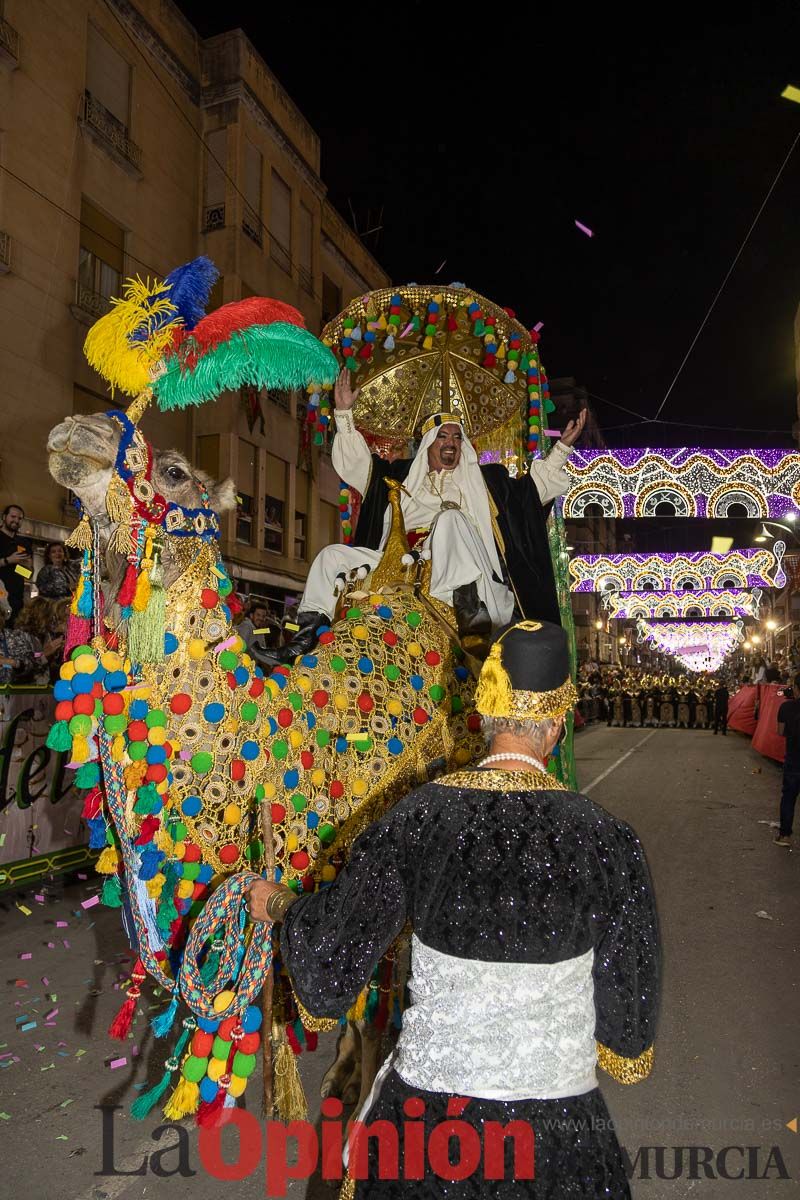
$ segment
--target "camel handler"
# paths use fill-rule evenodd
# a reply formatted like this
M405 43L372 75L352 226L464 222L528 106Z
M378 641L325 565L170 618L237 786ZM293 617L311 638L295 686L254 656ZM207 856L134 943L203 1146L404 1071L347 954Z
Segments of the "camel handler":
M351 571L361 569L364 575L378 565L391 523L384 479L403 481L401 506L410 544L431 562L431 595L454 607L460 635L484 636L510 622L513 614L559 622L559 611L546 527L549 505L571 486L563 467L585 424L586 411L569 423L547 459L533 460L528 473L513 479L501 464L481 465L456 412L440 412L428 418L422 426L422 439L415 458L389 461L372 454L364 437L355 427L352 410L358 396L345 369L334 386L336 433L332 448L332 464L341 478L363 496L358 525L359 546L330 545L322 550L311 565L297 617L298 631L276 659L287 663L314 648L319 627L330 624L337 604L337 584Z
M352 1006L380 958L408 921L412 927L410 996L397 1046L379 1073L358 1120L387 1122L398 1130L401 1165L410 1139L408 1117L413 1112L424 1124L428 1151L423 1173L390 1185L379 1181L375 1141L353 1133L349 1150L349 1172L358 1200L389 1194L464 1200L469 1197L630 1197L621 1151L595 1077L598 1064L620 1082L635 1083L650 1073L659 998L659 944L654 897L644 853L632 828L548 775L545 764L577 699L570 676L566 634L555 624L523 620L497 638L482 669L475 699L490 751L474 768L447 775L414 791L355 841L348 864L329 888L298 898L285 886L258 880L248 891L252 918L281 921L281 954L300 1002L315 1016L339 1016ZM520 1124L499 1158L503 1179L490 1173L486 1139L468 1177L443 1185L432 1130L453 1116L452 1102L461 1124L462 1156L471 1139L473 1152L491 1122Z

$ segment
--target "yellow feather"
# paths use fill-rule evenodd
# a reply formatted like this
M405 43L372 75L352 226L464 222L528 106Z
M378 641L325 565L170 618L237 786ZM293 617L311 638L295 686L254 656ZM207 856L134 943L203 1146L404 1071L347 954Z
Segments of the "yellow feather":
M177 313L177 308L164 294L170 289L162 282L137 278L126 280L123 298L113 298L111 311L97 321L89 331L84 344L84 352L89 363L112 387L134 396L145 390L149 385L151 368L159 361L171 340L174 329L181 323L180 318L171 321L142 341L130 341L133 333L151 330L154 318Z

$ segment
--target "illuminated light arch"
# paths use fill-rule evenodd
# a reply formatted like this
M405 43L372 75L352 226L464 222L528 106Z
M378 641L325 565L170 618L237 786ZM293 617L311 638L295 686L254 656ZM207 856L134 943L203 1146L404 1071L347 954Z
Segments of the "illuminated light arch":
M709 517L725 518L729 516L730 508L735 504L743 505L747 518L767 518L769 514L769 508L766 498L755 487L739 482L735 488L727 484L720 485L709 497L707 503L707 513Z
M692 570L680 569L674 572L672 578L672 586L675 591L680 591L701 592L705 587L705 578L700 572Z
M581 518L587 515L587 510L593 505L597 505L601 510L601 515L609 519L625 517L624 508L622 497L611 489L593 485L588 485L584 487L579 487L569 494L569 513L564 509L564 516L571 518Z
M614 591L639 591L657 582L657 591L678 591L675 580L691 578L694 583L699 579L701 588L715 590L731 587L739 589L758 587L784 587L787 578L781 566L786 544L779 540L770 548L732 550L722 554L705 551L677 554L614 554L574 556L569 562L570 590L580 592L601 592L601 580Z
M660 515L656 511L659 506L666 503L670 504L674 511L674 515L680 517L693 517L698 516L695 496L681 483L674 481L667 484L656 483L644 488L636 498L634 516L639 517L650 517Z
M640 619L637 625L638 642L650 642L658 650L675 658L688 669L694 671L715 671L745 637L741 620L726 622L693 621L657 623Z
M749 590L738 589L719 592L705 589L701 592L628 591L604 595L602 603L610 619L663 618L686 618L692 608L700 608L704 617L758 617L762 595L760 588Z
M733 504L743 504L749 516L781 520L791 516L800 517L800 453L783 449L764 449L626 448L615 450L576 449L564 467L575 482L564 500L564 516L580 516L586 505L579 500L588 491L613 496L616 511L621 506L626 517L647 517L658 502L643 503L643 498L652 492L664 492L663 499L673 503L680 493L680 515L703 517L714 507L716 516L724 516ZM682 508L688 500L688 512Z

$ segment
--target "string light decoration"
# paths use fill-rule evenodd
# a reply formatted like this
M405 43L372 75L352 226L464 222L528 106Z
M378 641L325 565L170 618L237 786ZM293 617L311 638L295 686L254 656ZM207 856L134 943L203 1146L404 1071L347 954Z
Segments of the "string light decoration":
M573 452L565 468L575 481L564 501L564 518L582 518L591 506L598 505L603 515L612 518L664 516L661 506L670 505L674 516L703 518L736 516L783 519L800 518L800 453L781 449L623 449L610 450L580 449ZM732 513L734 506L744 511Z
M761 588L754 588L751 592L740 589L685 591L606 592L603 597L603 605L610 619L708 617L758 617L762 594Z
M650 642L656 649L673 657L690 671L715 671L744 638L742 621L726 622L691 621L657 623L641 620L637 624L638 642Z
M782 565L786 547L784 541L776 541L771 548L735 550L722 554L705 551L686 553L581 555L572 558L569 565L571 579L570 590L574 592L693 591L783 587L787 581Z

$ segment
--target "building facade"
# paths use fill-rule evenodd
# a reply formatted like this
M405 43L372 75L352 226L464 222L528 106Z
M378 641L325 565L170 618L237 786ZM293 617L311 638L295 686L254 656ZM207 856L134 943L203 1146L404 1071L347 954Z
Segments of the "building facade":
M241 30L203 40L170 0L75 0L67 6L51 0L4 0L0 12L0 352L0 502L22 504L34 540L60 539L75 520L69 498L47 475L45 446L49 429L69 414L113 408L117 402L82 357L84 334L128 275L161 276L180 263L206 253L221 271L209 307L255 294L277 297L297 307L314 333L356 294L389 284L387 275L329 202L320 173L320 139ZM186 413L145 415L142 429L155 444L174 446L216 477L233 477L242 503L224 522L222 552L242 590L267 596L279 609L301 591L309 563L319 548L338 538L338 485L327 452L305 444L302 395L226 394L215 403Z

